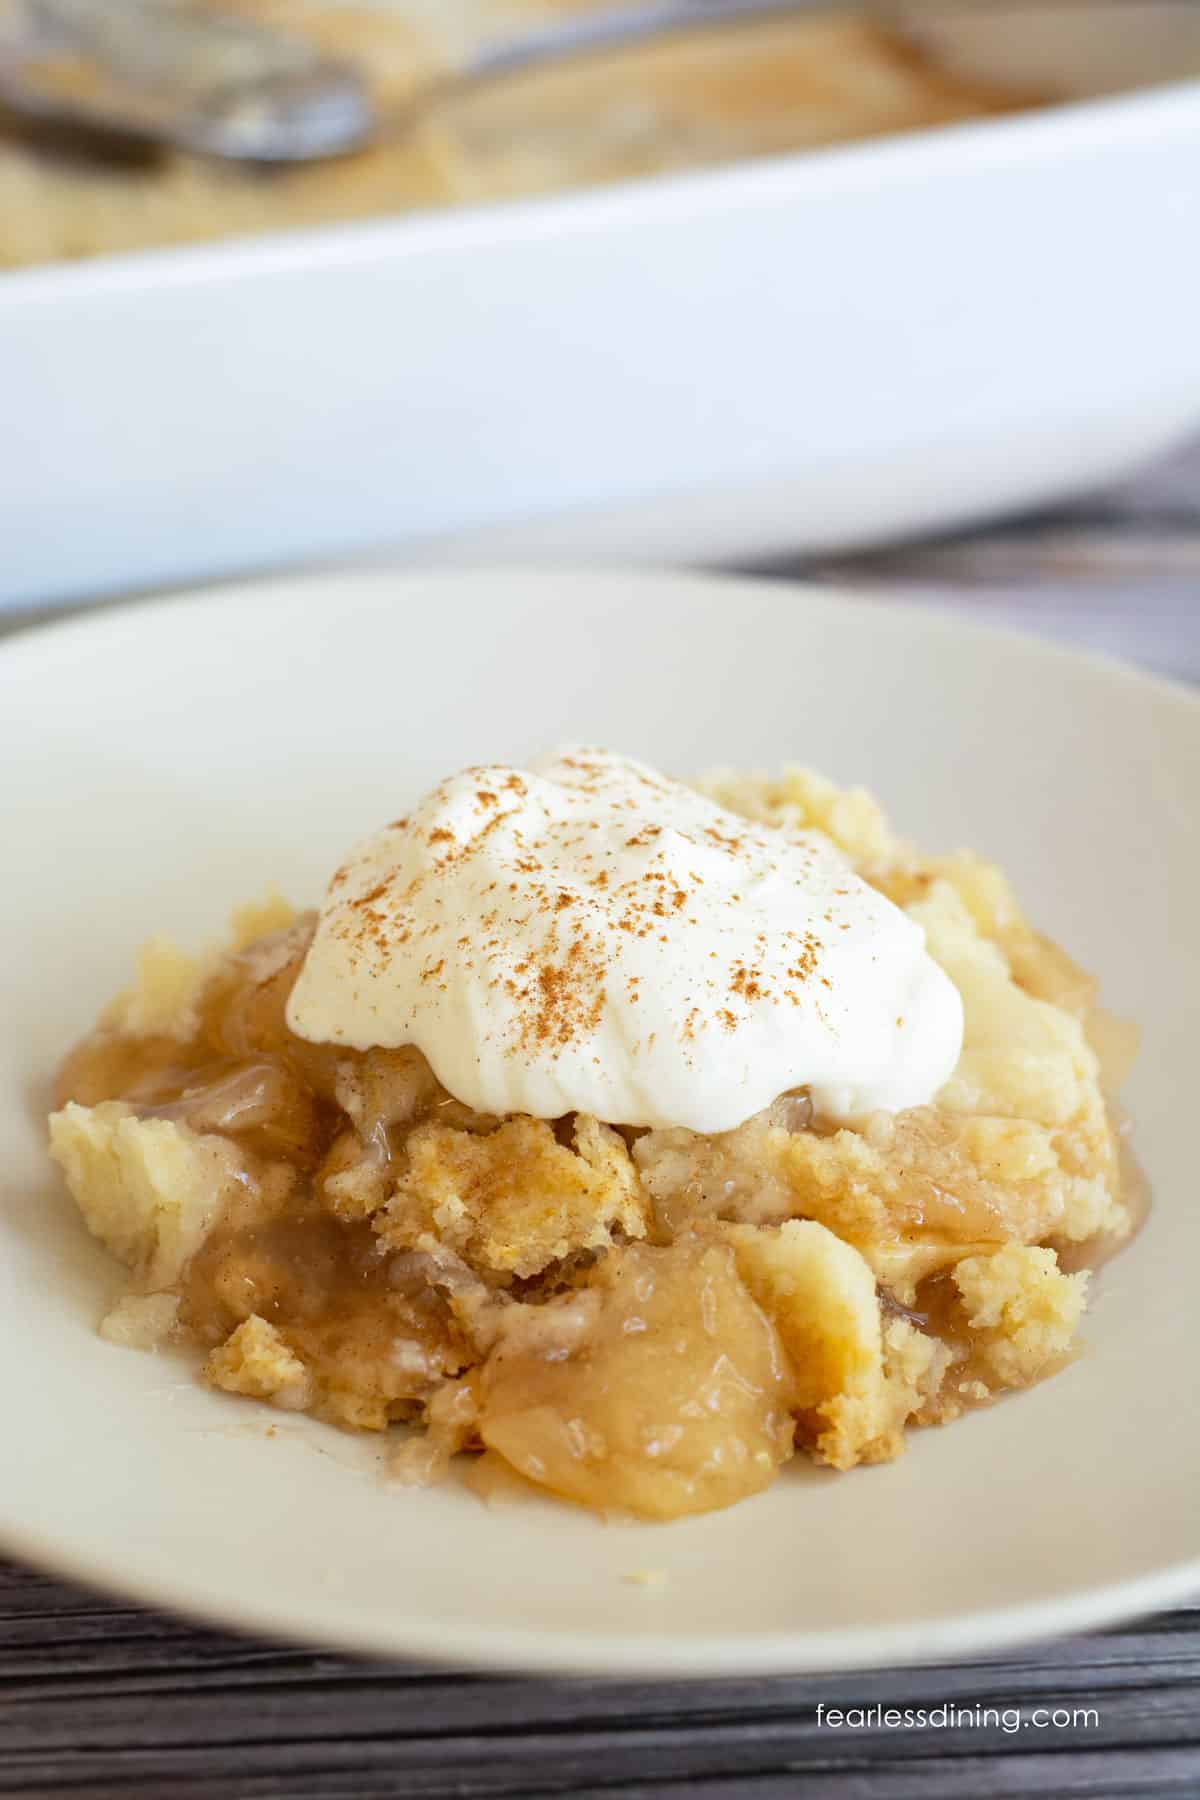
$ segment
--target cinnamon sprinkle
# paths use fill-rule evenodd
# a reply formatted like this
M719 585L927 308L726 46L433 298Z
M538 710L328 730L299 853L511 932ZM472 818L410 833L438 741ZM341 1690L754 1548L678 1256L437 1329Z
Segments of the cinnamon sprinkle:
M442 854L417 869L401 892L393 870L353 897L339 901L333 930L349 947L378 966L412 940L414 954L426 943L429 953L417 972L423 986L447 991L447 956L437 949L452 944L450 968L487 970L486 980L510 1000L515 1017L505 1029L513 1054L553 1054L585 1040L597 1027L606 1006L610 959L604 934L614 929L634 941L656 938L669 952L676 932L707 924L704 916L689 916L689 902L713 882L713 865L680 878L667 861L679 839L743 865L761 851L752 826L743 831L713 823L681 831L647 820L622 838L624 849L649 851L648 864L625 881L613 867L583 868L598 859L590 825L553 820L557 837L513 819L530 789L520 772L480 767L455 780L456 793L480 809L464 817L460 798L456 803L457 832L435 819L421 835ZM828 989L829 980L818 973L823 946L814 933L759 932L752 939L752 953L735 958L721 977L718 950L705 952L714 966L678 1029L680 1040L691 1043L708 1020L731 1033L739 1027L739 1011L772 1001L775 991L766 969L778 970L785 955L779 998L799 1006L814 979ZM483 854L488 838L509 819L511 836L501 863L518 878L477 884L477 896L509 895L483 913L474 929L445 939L443 919L428 917L429 905L445 905L443 893L430 893L411 919L426 913L424 924L410 923L404 912L424 883L449 878ZM603 759L584 752L561 759L580 792L601 794L612 815L643 804L611 790ZM545 921L539 950L513 964L505 959L514 932L524 941L538 920ZM394 821L391 829L407 828L441 804L449 784L443 784L414 815ZM672 787L635 769L630 773L650 797L669 793ZM562 882L563 852L573 854L581 870L579 884ZM362 864L348 863L336 873L330 890L346 887ZM641 976L628 976L623 991L628 1004L641 1000ZM744 904L741 890L726 890L724 898L733 909ZM826 910L825 923L845 931L849 925Z

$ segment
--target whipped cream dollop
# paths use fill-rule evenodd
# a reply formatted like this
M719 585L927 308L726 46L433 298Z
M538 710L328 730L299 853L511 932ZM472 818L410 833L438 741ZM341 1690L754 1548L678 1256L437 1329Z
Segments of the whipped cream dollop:
M471 768L439 784L414 809L367 840L334 875L288 1008L288 1025L303 1038L361 1048L416 1045L450 1094L480 1111L552 1117L579 1110L613 1123L719 1132L735 1127L787 1090L807 1085L818 1112L840 1119L928 1102L948 1077L961 1051L962 1009L958 991L926 952L922 927L857 876L823 833L754 824L628 758L591 748L562 752L531 772L496 766Z

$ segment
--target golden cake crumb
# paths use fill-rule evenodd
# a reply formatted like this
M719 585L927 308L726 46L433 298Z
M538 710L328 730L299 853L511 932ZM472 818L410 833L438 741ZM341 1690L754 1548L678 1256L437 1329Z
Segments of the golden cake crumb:
M975 1335L975 1352L1001 1386L1014 1387L1032 1383L1045 1368L1067 1355L1085 1307L1089 1275L1087 1271L1067 1275L1060 1270L1053 1249L1012 1244L987 1257L966 1258L955 1266L952 1277L967 1311L967 1324Z
M406 1167L377 1227L384 1242L399 1249L411 1248L428 1232L469 1261L493 1272L532 1276L580 1251L606 1249L618 1229L630 1238L643 1236L647 1225L634 1167L619 1134L580 1114L575 1122L573 1149L561 1146L547 1122L518 1116L482 1137L434 1124L418 1126L408 1138Z
M72 1102L49 1118L50 1146L91 1232L151 1290L177 1282L239 1186L242 1162L234 1145L220 1135L198 1135L168 1119L140 1119L128 1104L113 1100L87 1109Z
M302 1410L309 1402L309 1382L305 1365L290 1349L276 1328L258 1316L252 1314L208 1358L203 1369L204 1377L215 1386L229 1392L268 1401L287 1410Z

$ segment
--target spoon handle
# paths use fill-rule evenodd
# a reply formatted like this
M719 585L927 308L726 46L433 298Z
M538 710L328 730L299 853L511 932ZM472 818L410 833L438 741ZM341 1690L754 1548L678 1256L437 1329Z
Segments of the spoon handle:
M567 19L491 45L484 45L462 70L463 75L480 80L544 63L562 61L714 25L749 23L775 16L829 13L851 10L879 13L886 8L859 0L651 0L650 4L618 5Z

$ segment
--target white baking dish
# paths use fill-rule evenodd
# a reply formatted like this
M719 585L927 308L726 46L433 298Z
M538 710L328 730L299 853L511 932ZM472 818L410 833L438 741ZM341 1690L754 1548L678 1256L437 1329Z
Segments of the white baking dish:
M0 278L0 602L35 603L351 553L459 554L476 549L700 559L846 546L1032 503L1115 475L1200 421L1200 82L1191 82L922 134L582 194L12 273Z

